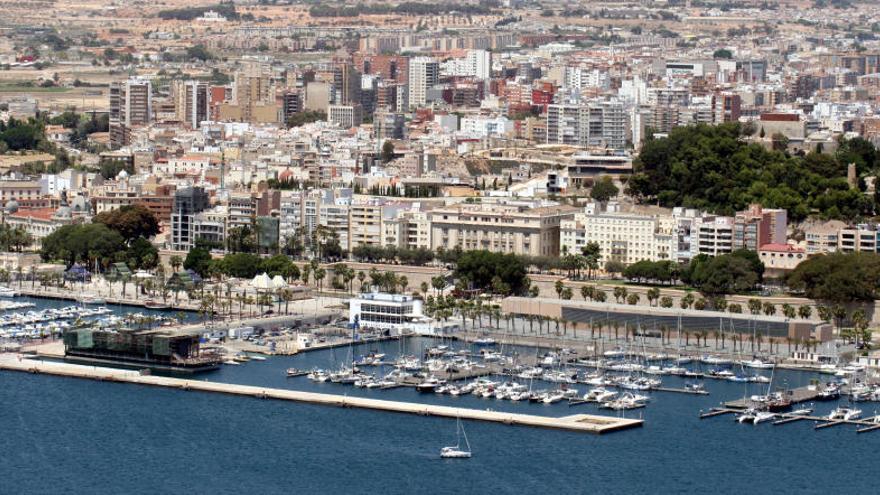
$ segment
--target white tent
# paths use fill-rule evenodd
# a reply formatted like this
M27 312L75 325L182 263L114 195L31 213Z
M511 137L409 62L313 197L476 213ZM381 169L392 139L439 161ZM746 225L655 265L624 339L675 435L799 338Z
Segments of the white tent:
M258 290L270 290L275 289L271 278L265 273L255 276L250 283L252 287Z
M280 289L288 286L286 282L280 275L276 275L272 280L272 284L275 289Z

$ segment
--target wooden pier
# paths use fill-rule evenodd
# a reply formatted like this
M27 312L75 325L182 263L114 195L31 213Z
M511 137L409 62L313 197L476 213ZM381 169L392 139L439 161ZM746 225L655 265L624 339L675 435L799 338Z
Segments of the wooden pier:
M13 354L0 354L0 370L47 374L68 377L136 384L185 390L209 392L341 407L348 407L420 415L474 420L599 434L643 426L643 420L598 415L578 414L558 418L496 411L469 409L428 404L402 402L280 389L149 375L143 375L136 371L27 359Z
M784 396L791 401L792 404L814 401L819 397L819 391L817 390L806 387L801 387L783 392ZM751 400L747 398L744 398L724 403L724 406L731 409L745 409L751 406Z

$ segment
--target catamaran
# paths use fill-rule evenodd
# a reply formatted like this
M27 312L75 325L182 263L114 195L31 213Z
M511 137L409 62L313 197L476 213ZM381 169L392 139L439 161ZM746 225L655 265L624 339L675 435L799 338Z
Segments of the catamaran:
M459 416L457 418L457 427L456 425L457 443L455 446L447 446L442 448L440 454L441 458L470 458L472 454L468 440ZM466 449L461 449L461 438L464 437Z

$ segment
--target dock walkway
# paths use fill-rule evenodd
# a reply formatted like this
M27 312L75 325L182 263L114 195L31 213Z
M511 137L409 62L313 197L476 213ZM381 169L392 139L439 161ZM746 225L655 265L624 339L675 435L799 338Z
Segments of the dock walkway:
M469 409L428 404L412 403L261 387L148 375L142 375L138 372L110 368L86 366L22 358L14 354L0 354L0 370L39 373L69 377L137 384L186 390L221 393L267 399L283 400L341 407L350 407L438 417L457 418L500 423L511 425L520 425L600 434L642 426L643 420L596 415L578 414L558 418L496 411Z

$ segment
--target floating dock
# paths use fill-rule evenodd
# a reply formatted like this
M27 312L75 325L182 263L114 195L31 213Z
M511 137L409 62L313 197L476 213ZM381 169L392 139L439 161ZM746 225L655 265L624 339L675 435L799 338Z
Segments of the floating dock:
M581 414L559 417L550 417L495 411L470 409L427 404L403 402L252 386L149 375L143 375L136 371L87 366L22 358L13 354L0 355L0 370L5 370L135 384L254 397L262 399L273 399L341 407L349 407L420 415L473 420L601 434L642 426L643 420L608 416Z

